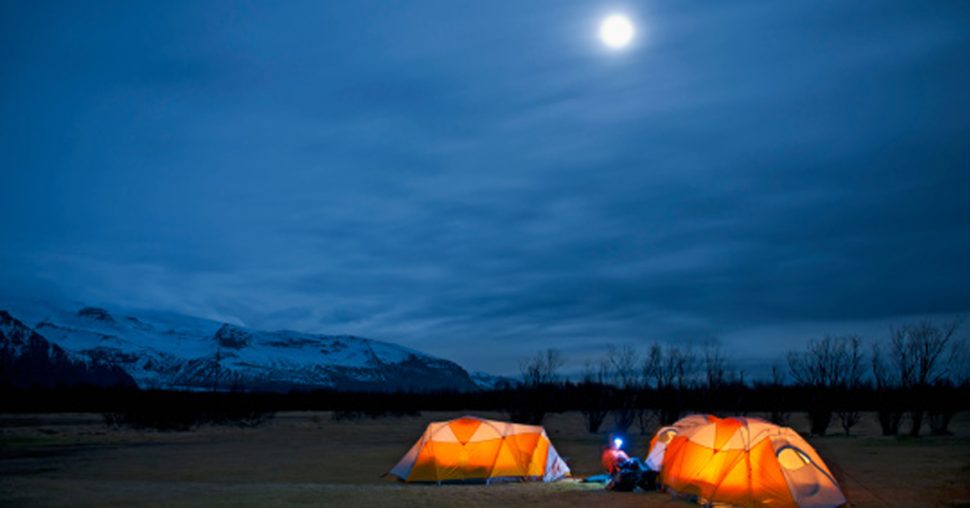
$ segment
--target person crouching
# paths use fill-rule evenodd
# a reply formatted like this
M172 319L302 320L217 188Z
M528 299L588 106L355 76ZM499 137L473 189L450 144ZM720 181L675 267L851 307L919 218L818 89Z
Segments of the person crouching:
M630 458L622 449L623 441L620 437L612 438L610 445L604 449L602 456L602 463L610 475L610 480L605 487L609 490L628 492L638 489L646 491L656 490L656 483L657 473L649 468L638 458Z
M629 460L629 456L622 450L623 440L617 437L611 440L611 443L605 447L601 457L601 463L608 473L612 476L616 474L620 471L622 465Z

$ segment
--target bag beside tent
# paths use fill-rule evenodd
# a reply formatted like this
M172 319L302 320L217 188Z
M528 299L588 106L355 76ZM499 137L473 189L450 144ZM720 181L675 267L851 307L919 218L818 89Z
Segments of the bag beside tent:
M551 482L569 475L570 471L551 443L543 427L517 424L483 419L471 416L465 416L451 421L430 423L420 438L389 473L406 482L444 482L514 480L533 480Z

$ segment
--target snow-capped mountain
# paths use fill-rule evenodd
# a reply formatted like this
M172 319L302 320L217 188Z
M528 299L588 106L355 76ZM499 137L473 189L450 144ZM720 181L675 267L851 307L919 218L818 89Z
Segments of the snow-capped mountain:
M331 336L288 331L263 331L205 319L157 311L117 311L94 307L67 307L47 304L7 304L11 315L32 327L35 332L73 358L88 365L111 366L123 370L142 388L209 390L241 389L274 391L329 388L343 390L372 390L379 391L412 390L423 391L443 389L474 390L478 388L464 369L454 363L394 344L352 336Z
M495 375L480 371L475 371L470 374L471 379L481 390L491 390L513 388L519 385L519 381L509 377Z
M107 365L68 353L60 347L51 343L5 311L0 310L0 386L24 388L43 387L49 388L61 385L134 386L135 382L123 369L113 365Z

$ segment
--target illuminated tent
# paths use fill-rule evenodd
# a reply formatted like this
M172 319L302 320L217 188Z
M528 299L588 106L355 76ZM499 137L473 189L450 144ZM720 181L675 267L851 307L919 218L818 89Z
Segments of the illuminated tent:
M551 482L570 474L569 468L559 456L542 427L487 420L470 416L465 416L451 421L430 423L420 438L390 472L402 480L411 482L479 481L490 482L496 480L537 480Z
M726 504L744 507L785 507L816 508L841 506L846 503L845 497L831 472L814 449L792 429L778 426L756 418L719 418L712 416L692 415L658 431L652 440L647 461L650 466L659 465L659 480L665 489L676 495L693 499L702 504Z

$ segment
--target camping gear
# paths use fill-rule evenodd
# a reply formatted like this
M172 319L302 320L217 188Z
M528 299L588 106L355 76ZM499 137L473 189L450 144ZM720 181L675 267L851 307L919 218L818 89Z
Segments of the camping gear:
M389 473L406 482L446 482L483 481L487 483L498 480L537 480L547 482L555 481L570 474L570 470L552 445L543 427L488 420L471 416L464 416L455 420L430 423L420 438Z
M593 475L582 478L581 483L591 483L608 484L612 477L608 474L596 474L598 475Z
M836 507L846 504L846 499L832 473L814 449L792 429L778 426L760 419L739 417L721 418L708 415L692 415L658 431L652 440L647 462L648 467L660 464L659 482L671 493L707 505L721 503L744 507L772 507L811 508Z
M651 470L645 466L643 462L636 458L625 461L611 477L605 489L622 492L632 492L638 489L642 491L651 491L656 490L656 486L657 472Z

